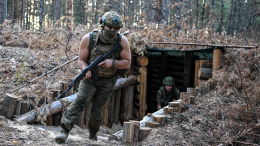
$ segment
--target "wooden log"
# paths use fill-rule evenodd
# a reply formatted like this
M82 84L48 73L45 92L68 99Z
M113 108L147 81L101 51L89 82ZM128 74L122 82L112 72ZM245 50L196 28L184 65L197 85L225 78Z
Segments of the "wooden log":
M214 49L213 52L213 63L212 72L213 70L212 76L214 77L215 70L218 69L219 65L220 67L220 62L223 55L222 51L220 50L222 49Z
M133 100L134 88L134 86L129 86L122 89L122 92L121 108L120 112L121 111L120 119L122 126L123 124L123 122L126 121L130 120L132 117Z
M165 115L170 114L172 114L174 112L174 108L172 107L164 107L164 113Z
M114 111L115 101L115 93L116 95L115 91L110 98L109 101L108 108L107 106L108 114L108 118L107 127L112 128L114 120L113 117L114 119L114 113L115 115Z
M22 100L18 98L16 102L16 104L14 110L13 115L20 115L21 109L21 104Z
M198 78L201 79L208 79L212 77L212 68L204 68L200 67L198 70Z
M139 131L140 127L140 121L137 121L131 120L128 122L132 122L134 127L134 133L133 142L138 142Z
M76 92L77 93L79 88L80 80L78 83L77 81L73 87L73 93ZM72 94L71 93L71 95L72 95Z
M141 74L140 91L140 110L139 108L140 116L138 117L139 119L137 120L141 120L145 115L145 112L147 108L146 102L146 98L147 84L147 70L142 70Z
M138 118L140 115L139 114L139 110L137 108L133 107L133 115Z
M138 142L139 141L141 141L145 139L150 133L152 129L153 128L147 127L140 127L139 132Z
M124 122L123 127L123 129L122 142L126 143L129 142L133 142L134 134L134 126L132 122Z
M186 92L181 92L180 97L181 100L185 102L187 103L185 104L190 104L190 93Z
M61 93L67 89L70 82L68 82L60 81L60 93ZM64 97L66 97L73 94L73 88L70 89L70 90L65 93Z
M145 127L155 128L160 126L159 123L155 122L145 122Z
M61 123L60 122L62 116L61 113L62 115L61 111L57 113L52 115L52 124L53 126L57 126ZM55 98L58 97L60 95L61 91L62 90L51 90L52 93L53 91L53 100L57 99Z
M195 96L190 96L190 104L195 104Z
M196 88L187 88L187 92L190 93L190 96L196 96Z
M200 67L205 68L212 68L212 60L200 60Z
M169 107L172 107L174 112L180 112L181 108L181 106L180 102L169 102Z
M146 65L147 67L148 62L148 58L145 56L137 56L135 59L135 63L139 66L145 67Z
M115 124L118 124L119 120L119 113L120 109L121 95L121 89L119 89L115 91L115 96L114 94L115 98L115 102L114 111L114 115L113 120Z
M22 115L28 112L30 107L29 102L28 100L24 100L22 101L21 102L21 109L20 114Z
M197 60L195 62L195 75L194 79L195 77L194 82L194 87L195 89L198 85L199 87L198 73L198 71L200 67L200 62L201 61Z
M123 87L136 83L136 76L134 75L132 75L125 79L119 78L121 79L118 79L114 89L121 89ZM35 120L36 111L34 110L33 110L30 112L20 116L18 118L14 118L17 120L15 121L24 122L29 122L33 120ZM54 101L51 105L50 109L49 109L51 114L54 114L62 110L62 105L60 101ZM73 95L63 98L63 100L67 100L64 105L65 107L69 105L72 101L74 101L77 95L78 94L73 94ZM135 81L130 83L129 79L130 80L133 81L134 79ZM50 104L46 105L49 106L49 105ZM127 82L129 83L124 83Z
M134 70L138 73L140 74L141 72L146 71L147 71L147 68L145 67L135 67Z
M17 98L17 96L12 94L6 93L5 97L1 103L0 104L0 115L5 116L5 118L10 119L13 117L14 108L15 108L18 96Z
M135 84L134 86L134 90L138 93L142 92L140 91L141 89L139 88L141 88L140 84Z
M140 122L140 127L145 127L145 123L148 122L152 122L152 119L153 115L163 115L163 109L161 109L153 113L147 113L147 117L146 115ZM112 134L109 138L109 140L113 140L122 141L121 139L122 139L123 130L122 130L120 131L119 131L114 134Z
M183 83L183 91L186 92L188 87L190 87L191 83L191 69L194 62L193 61L193 52L187 52L186 50L185 55L185 59L184 68Z
M160 126L164 126L166 122L166 116L164 115L153 115L152 122L156 122L159 123Z
M127 87L128 86L134 85L137 81L137 77L135 75L132 75L128 76L128 78L121 78L117 79L117 80L114 90L115 90Z

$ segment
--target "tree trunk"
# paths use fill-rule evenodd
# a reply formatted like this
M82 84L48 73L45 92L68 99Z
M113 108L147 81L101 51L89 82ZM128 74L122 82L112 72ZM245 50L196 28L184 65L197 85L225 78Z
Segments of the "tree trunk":
M231 33L231 27L233 12L233 0L231 0L231 7L229 15L228 24L227 36L228 35L232 34Z
M94 9L95 11L95 4L94 0L92 0L92 15L91 13L92 19L92 24L96 23L95 22Z
M233 18L231 30L231 36L234 36L235 29L235 25L237 25L236 15L238 14L236 14L237 10L237 1L234 2L234 6L233 17L232 15Z
M56 0L55 7L54 21L55 24L59 19L60 15L60 0Z
M0 23L1 25L4 21L3 17L2 17L4 13L4 0L0 0Z
M177 37L181 27L181 12L182 6L180 5L182 5L180 1L181 0L177 0L178 5L177 5L176 9L177 7L177 12L176 17L177 21L176 19L176 26L177 32L176 30L176 35Z
M73 18L73 0L66 0L66 12L67 20L66 18L67 23L66 21L67 25L67 29L70 31L74 30L73 29L73 25L72 27L73 21L72 23L73 19L72 16Z
M221 14L220 19L219 30L219 34L223 33L222 32L223 23L224 13L224 0L221 0L221 12L220 16Z
M168 25L169 14L169 10L168 3L169 5L169 0L163 0L163 8L162 13L163 11L163 16L162 23L164 24L165 23L166 24L164 28L166 28Z
M1 103L0 104L0 115L5 116L5 118L11 119L12 118L15 107L16 106L17 96L7 93L5 96L5 97Z
M39 13L39 29L42 30L43 14L44 4L44 0L40 0Z
M201 24L200 29L203 29L204 25L204 20L205 8L206 0L205 0L203 4L202 11L201 20Z
M134 86L128 86L124 88L123 87L122 92L121 109L120 108L121 113L120 117L121 123L122 125L124 121L127 121L131 119L132 117L133 100Z

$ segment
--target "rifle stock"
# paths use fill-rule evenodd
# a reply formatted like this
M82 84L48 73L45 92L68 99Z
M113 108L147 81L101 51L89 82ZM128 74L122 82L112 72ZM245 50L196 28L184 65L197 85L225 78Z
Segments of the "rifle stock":
M94 75L97 81L98 77L97 73L96 75L94 74L98 72L97 71L97 68L99 63L110 57L116 53L117 52L122 50L123 49L120 43L117 44L117 45L112 48L109 52L103 55L101 55L87 67L69 84L67 89L62 92L56 99L57 100L64 97L63 96L63 95L74 86L76 82L78 82L83 79L88 71L91 71L93 73L92 76Z

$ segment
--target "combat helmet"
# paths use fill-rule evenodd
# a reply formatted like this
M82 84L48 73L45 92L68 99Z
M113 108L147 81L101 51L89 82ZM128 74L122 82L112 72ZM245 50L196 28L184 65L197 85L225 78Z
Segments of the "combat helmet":
M121 16L116 12L114 11L110 11L108 12L107 12L104 14L100 20L101 27L104 27L106 25L119 29L123 27L122 20Z
M169 76L168 76L164 78L163 83L165 85L169 85L174 86L175 84L175 82L173 78Z

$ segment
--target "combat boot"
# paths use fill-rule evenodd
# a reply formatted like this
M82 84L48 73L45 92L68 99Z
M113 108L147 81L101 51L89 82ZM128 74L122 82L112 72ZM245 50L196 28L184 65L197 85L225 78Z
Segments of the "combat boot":
M91 139L97 141L97 135L92 133L89 133L89 139Z
M62 129L60 133L56 136L55 141L58 143L64 143L66 140L69 134L69 131L67 131L63 129Z

